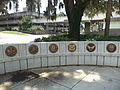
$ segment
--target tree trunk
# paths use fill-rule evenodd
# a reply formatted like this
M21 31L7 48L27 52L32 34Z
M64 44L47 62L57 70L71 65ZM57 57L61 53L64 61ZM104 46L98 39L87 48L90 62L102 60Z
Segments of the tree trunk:
M40 17L40 7L41 5L40 4L41 0L38 0L37 4L38 12L38 17Z
M107 8L106 15L105 24L105 28L104 37L107 39L109 36L110 23L110 20L112 12L111 10L112 8L112 0L108 0L107 3Z
M73 18L72 18L68 20L69 22L69 37L75 39L76 40L80 40L80 25L83 14L80 13L80 15L76 12L78 11L74 11L74 12L73 16L74 14Z
M90 0L83 0L85 1L81 0L76 0L76 2L73 1L75 0L64 0L65 8L68 19L69 25L69 38L72 38L76 40L80 40L80 25L83 14L84 11L87 5L89 4Z

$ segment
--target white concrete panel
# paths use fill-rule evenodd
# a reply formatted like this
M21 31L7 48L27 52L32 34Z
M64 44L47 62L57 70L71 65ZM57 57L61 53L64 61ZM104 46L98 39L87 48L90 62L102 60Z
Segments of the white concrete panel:
M28 59L28 68L32 68L41 67L41 62L40 58L34 58L32 59Z
M85 63L84 58L85 58L84 55L80 55L79 58L79 62L78 60L79 63L77 64L83 65Z
M34 65L35 63L34 67L41 67L41 59L39 58L35 58L34 61Z
M72 55L71 56L67 56L67 65L77 65L78 63L78 57L80 56L76 56Z
M14 61L10 62L5 62L5 68L6 72L11 72L20 70L20 68L19 61Z
M48 49L48 54L58 54L60 49L59 47L59 43L57 42L49 42L48 44L47 51ZM50 52L49 48L51 44L56 44L58 47L58 51L54 53Z
M49 57L48 58L48 66L59 66L60 64L59 57L57 56L58 57L51 56Z
M27 53L27 45L25 44L19 44L20 57L26 57Z
M60 59L60 65L66 65L66 57L65 56L61 56Z
M5 72L4 67L4 63L0 63L0 74L4 74Z
M105 51L105 45L104 41L98 41L97 44L98 42L98 46L97 50L98 48L97 52L100 53L104 53Z
M30 56L40 55L41 53L40 43L31 43L27 45L27 55ZM29 51L29 46L32 46L30 45L34 45L38 46L38 52L35 54L31 54Z
M118 52L120 55L120 43L118 43Z
M66 53L70 54L73 53L71 54L75 53L78 53L79 51L79 45L78 41L69 41L71 42L66 42ZM70 52L68 49L68 45L70 44L75 44L76 46L76 50L74 52Z
M105 56L105 58L104 65L111 66L117 66L117 57L110 56L112 57L108 56Z
M22 70L27 69L27 61L25 60L20 60L20 69Z
M42 57L41 59L42 63L42 67L47 67L48 65L48 58L46 57Z
M0 57L2 60L3 56L3 51L4 53L3 48L3 47L4 46L0 45Z
M4 58L8 58L8 61L10 59L11 61L12 58L16 58L20 57L19 45L17 44L6 44L2 46L4 47L3 48ZM5 51L8 46L12 46L16 47L17 51L16 55L12 57L6 55L5 52Z
M59 42L59 53L62 54L66 53L66 42Z
M118 59L118 67L120 67L120 56Z
M80 41L79 44L79 50L80 54L82 52L84 52L85 48L84 41Z
M66 42L59 42L59 53L63 55L66 54L67 50L66 52L67 49L66 48ZM67 57L63 56L58 57L60 58L60 65L66 65L66 58Z
M28 59L28 70L30 68L34 68L34 59Z
M85 56L85 64L88 65L96 65L96 56Z
M96 63L97 57L95 56L91 56L91 59L92 63L90 64L95 65L96 65Z
M86 48L89 43L93 43L96 47L94 51L92 52L97 52L98 46L97 45L97 41L85 41L85 45L84 43L85 48L85 52L87 52L92 53L90 52L86 49Z
M97 65L104 65L104 56L98 56L97 63Z
M48 52L48 46L46 42L41 42L41 54L47 54Z
M106 40L105 45L105 53L114 54L116 53L116 55L119 51L118 42L107 42ZM116 51L112 53L108 52L106 48L108 44L109 44L112 43L116 45Z

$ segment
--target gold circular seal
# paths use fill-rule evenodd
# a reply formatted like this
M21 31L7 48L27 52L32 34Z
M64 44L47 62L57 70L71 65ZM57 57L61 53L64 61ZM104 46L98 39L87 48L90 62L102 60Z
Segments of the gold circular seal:
M73 52L77 51L76 50L76 45L73 43L72 43L68 45L68 51Z
M53 53L56 53L58 50L58 46L55 44L51 44L49 47L49 51Z
M33 44L29 46L29 52L30 54L34 54L38 53L38 49L39 50L37 45Z
M16 55L17 53L17 48L13 46L8 46L5 50L5 54L10 57L12 57Z
M86 49L90 52L91 52L95 51L96 47L95 44L91 43L89 43L86 47Z
M111 43L109 44L108 44L106 48L108 52L112 53L116 51L116 47L117 48L115 44Z

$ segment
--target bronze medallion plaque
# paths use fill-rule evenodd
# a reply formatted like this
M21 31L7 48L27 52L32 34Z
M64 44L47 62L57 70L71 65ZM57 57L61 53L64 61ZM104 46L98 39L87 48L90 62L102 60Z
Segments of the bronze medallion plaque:
M111 43L109 44L108 44L106 48L108 52L112 53L116 51L116 47L117 48L115 44Z
M68 45L68 51L73 52L77 51L76 50L76 45L73 43L72 43Z
M91 52L95 51L96 47L95 44L91 43L89 43L86 47L86 49L90 52Z
M56 53L58 50L58 46L55 44L51 44L49 47L49 51L53 53Z
M38 53L38 49L39 50L37 45L32 44L32 45L29 46L29 50L28 48L30 54L34 54Z
M5 54L10 57L12 57L16 55L17 54L17 50L16 47L12 46L8 46L5 50Z

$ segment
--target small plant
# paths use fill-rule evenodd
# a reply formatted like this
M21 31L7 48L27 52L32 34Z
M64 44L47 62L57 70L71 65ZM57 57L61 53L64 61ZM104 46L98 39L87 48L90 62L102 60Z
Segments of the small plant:
M11 28L11 30L15 31L19 31L19 27L15 27Z
M27 29L27 30L32 31L40 30L44 30L44 29L41 25L39 26L33 26Z
M32 21L29 16L26 16L22 18L23 19L18 21L19 30L21 31L26 30L32 26Z

